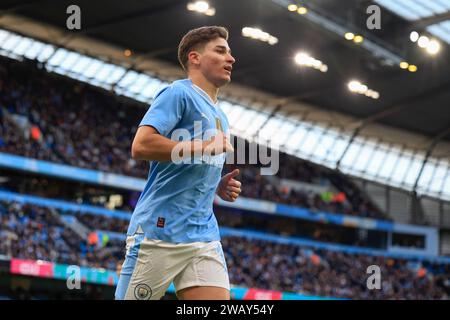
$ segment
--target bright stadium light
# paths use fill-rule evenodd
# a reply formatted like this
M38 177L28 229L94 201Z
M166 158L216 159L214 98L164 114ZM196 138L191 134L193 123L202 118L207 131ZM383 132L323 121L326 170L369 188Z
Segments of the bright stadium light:
M350 40L349 41L353 40L355 36L354 33L348 32L344 35L344 36L346 40Z
M295 59L294 57L296 63L300 65L305 65L309 62L310 58L308 54L302 52L297 54L296 53Z
M440 44L437 40L433 39L431 40L430 40L426 48L426 50L429 54L433 55L437 54L440 50Z
M351 92L356 92L361 85L362 84L358 81L353 80L348 83L348 87Z
M209 8L209 3L208 3L205 1L199 1L195 4L196 6L198 11L201 12L206 12Z
M403 69L407 69L409 67L409 63L404 61L400 63L400 68Z
M369 89L365 91L364 94L368 97L374 98L374 95L377 93L374 91Z
M369 89L367 85L363 84L359 81L355 80L353 80L348 83L348 88L351 92L360 94L364 95L373 99L379 99L380 96L378 92L371 89Z
M288 5L288 10L292 12L293 12L297 11L298 7L296 4L292 4Z
M195 11L209 16L213 16L215 13L215 9L211 7L207 1L198 1L194 2L191 2L187 4L187 9L191 11Z
M324 73L328 71L328 66L326 65L322 65L319 70Z
M362 85L358 88L357 92L361 94L365 94L368 90L368 87L366 85Z
M409 71L413 73L417 71L418 70L417 66L413 65L410 65L408 68Z
M399 67L404 70L406 70L412 72L416 72L418 69L419 68L415 65L407 63L409 62L403 61L401 63L400 61Z
M278 39L275 37L269 37L268 42L270 45L276 45L274 44L278 43Z
M419 47L424 48L426 48L428 46L429 42L429 38L426 36L420 36L418 40L418 43Z
M312 66L317 69L320 69L321 65L322 67L322 62L318 60L314 59L312 62Z
M360 35L355 35L355 34L351 32L348 32L344 34L345 39L349 41L353 41L353 42L358 44L363 42L364 41L364 37Z
M358 35L356 36L355 36L353 40L355 43L359 43L363 42L364 38L362 36Z
M215 8L210 8L204 13L209 16L214 16L216 11Z
M326 72L328 71L328 66L321 61L312 57L308 54L304 52L300 52L295 55L294 59L295 63L301 66L303 66L310 67L325 73Z
M417 41L418 46L423 49L425 49L427 53L431 55L435 55L439 52L441 47L440 42L435 39L431 39L428 37L424 35L420 36L417 32L413 31L410 36L410 38L412 42L416 42Z
M307 13L308 11L309 10L305 7L299 7L297 11L299 14L303 15Z
M243 36L262 41L271 44L269 45L274 45L278 43L278 39L275 37L266 32L265 32L258 28L257 28L246 27L242 28L242 34Z
M410 40L413 42L417 42L419 38L419 33L415 31L412 31L410 34Z
M374 91L371 92L373 93L369 96L374 99L379 99L380 96L378 92Z

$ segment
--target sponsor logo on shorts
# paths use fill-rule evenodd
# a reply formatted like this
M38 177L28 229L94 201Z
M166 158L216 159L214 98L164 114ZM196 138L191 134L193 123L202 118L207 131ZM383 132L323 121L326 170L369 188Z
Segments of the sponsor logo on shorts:
M148 300L150 299L152 295L152 291L150 287L148 285L141 283L136 286L134 292L135 298L138 300Z

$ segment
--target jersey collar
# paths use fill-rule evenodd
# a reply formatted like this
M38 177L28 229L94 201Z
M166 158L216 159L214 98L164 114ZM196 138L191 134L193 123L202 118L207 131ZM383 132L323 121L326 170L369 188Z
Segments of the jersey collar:
M209 95L201 88L193 83L192 80L189 79L190 82L193 89L205 99L209 102L212 106L217 107L218 101L215 104Z

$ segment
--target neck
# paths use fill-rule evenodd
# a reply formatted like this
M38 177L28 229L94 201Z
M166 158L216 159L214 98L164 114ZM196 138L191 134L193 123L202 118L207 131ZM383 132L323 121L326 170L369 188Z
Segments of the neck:
M204 75L193 73L195 74L189 74L188 78L197 86L199 87L206 92L213 102L214 103L216 103L219 90L219 88L214 85L207 80L207 79L202 76Z

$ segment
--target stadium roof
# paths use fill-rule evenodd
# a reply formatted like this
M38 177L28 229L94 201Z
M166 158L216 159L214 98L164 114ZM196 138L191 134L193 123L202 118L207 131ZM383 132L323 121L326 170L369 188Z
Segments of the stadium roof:
M404 18L411 21L423 23L426 22L426 30L450 44L450 0L415 0L417 1L405 0L392 1L386 0L376 0L376 2Z
M78 36L85 36L119 47L132 49L129 67L102 61L60 48L56 50L42 42L19 41L4 32L0 36L0 45L23 55L45 61L49 70L65 74L143 101L149 101L157 88L165 82L135 71L133 57L157 59L173 66L177 65L176 48L180 38L188 29L204 25L225 25L230 31L230 46L237 60L233 73L233 83L247 87L252 87L279 97L277 104L258 112L237 104L224 104L234 125L235 132L246 138L262 135L263 140L275 140L285 151L331 167L338 167L345 172L431 195L450 198L450 167L448 146L435 157L428 159L441 140L450 140L450 112L445 112L450 102L450 62L445 35L441 35L442 51L434 57L428 55L409 40L410 30L431 34L429 27L442 23L449 16L445 12L437 11L415 20L408 19L395 9L378 1L389 10L382 9L382 29L370 31L366 27L367 7L376 2L368 1L304 1L309 11L304 15L289 11L286 6L292 2L283 0L209 1L215 9L215 16L209 16L186 10L187 0L121 1L75 1L81 9L82 20L81 31L67 31L63 34L48 31L47 38L62 46L68 46ZM61 29L65 28L67 16L66 9L74 1L21 1L5 0L0 6L0 25L10 15L23 16ZM366 139L360 135L373 124L377 123L418 133L426 137L420 150L413 150L377 139ZM328 65L328 72L298 67L293 58L300 49ZM272 45L242 36L242 27L260 27L278 39L278 43ZM328 123L321 127L310 121L306 111L291 102L305 103L330 114ZM378 100L350 93L347 88L348 80L357 79L381 94ZM358 45L343 38L347 30L364 36L364 41ZM398 63L403 60L418 66L418 71L413 73L400 69ZM358 120L350 127L335 116L336 112ZM13 29L21 26L4 23L3 27ZM389 136L390 132L387 128L384 136ZM397 1L408 3L415 1Z
M189 28L214 24L227 26L230 31L230 45L237 60L233 74L233 81L273 93L279 96L296 98L328 110L335 110L361 118L373 117L381 111L391 110L376 118L379 122L428 135L434 137L450 125L450 112L444 115L442 111L450 100L450 62L447 46L435 57L430 57L410 42L408 29L412 19L427 18L431 15L449 12L449 0L426 0L376 1L397 14L382 10L382 30L369 31L365 26L367 6L374 2L357 0L341 1L302 1L311 10L304 16L288 11L286 4L297 1L269 0L230 0L224 1L210 0L211 5L216 9L213 17L186 10L188 0L116 1L112 0L94 1L82 0L38 1L4 0L0 6L0 10L26 16L61 27L65 26L67 17L66 8L73 3L80 6L82 14L82 33L153 57L177 64L176 48L180 38ZM352 32L367 35L365 42L372 39L395 56L418 65L418 72L410 73L399 68L397 61L374 57L374 50L369 51L344 39L344 35L333 34L322 25L322 21L335 23ZM328 72L322 73L312 69L298 68L292 60L297 50L304 50L328 65ZM246 26L257 26L278 38L278 43L274 46L241 36L241 29ZM375 100L359 95L349 94L346 84L355 77L380 93L380 100ZM450 36L450 30L444 34L432 31L439 23L425 28L445 40ZM312 22L310 16L317 14L319 20ZM444 29L450 21L442 23ZM385 66L393 61L395 66Z
M297 1L267 0L245 0L209 1L216 11L213 17L186 10L187 0L117 1L112 0L94 1L44 1L4 0L0 6L1 10L31 17L64 28L67 19L66 8L73 3L79 5L82 13L82 33L141 53L177 64L176 50L180 37L189 29L197 26L215 24L228 26L230 33L230 45L237 60L233 74L233 81L254 87L285 97L293 97L325 109L335 110L362 118L371 117L386 109L391 109L376 121L433 137L450 125L450 112L446 118L441 112L450 98L448 46L444 48L438 56L431 58L409 41L410 19L426 17L433 13L440 14L448 9L449 1L439 0L413 1L376 1L403 17L390 14L386 9L382 13L382 29L371 32L364 26L368 16L365 11L371 1L304 1L311 11L304 16L288 11L286 4ZM391 67L386 66L386 59L374 57L373 53L344 39L344 35L332 34L321 25L321 20L312 23L309 16L314 13L326 21L336 23L349 31L367 35L366 40L374 39L385 42L381 46L395 55L418 66L418 72L413 74L400 69L397 64ZM328 65L328 72L322 73L315 70L301 69L294 64L293 57L298 50L304 50ZM240 30L246 26L257 26L278 38L278 43L274 46L243 37ZM348 92L346 85L354 77L380 93L380 100L375 100L362 96L356 96ZM426 28L437 27L436 23ZM423 3L414 7L412 3ZM441 38L448 37L448 33Z

